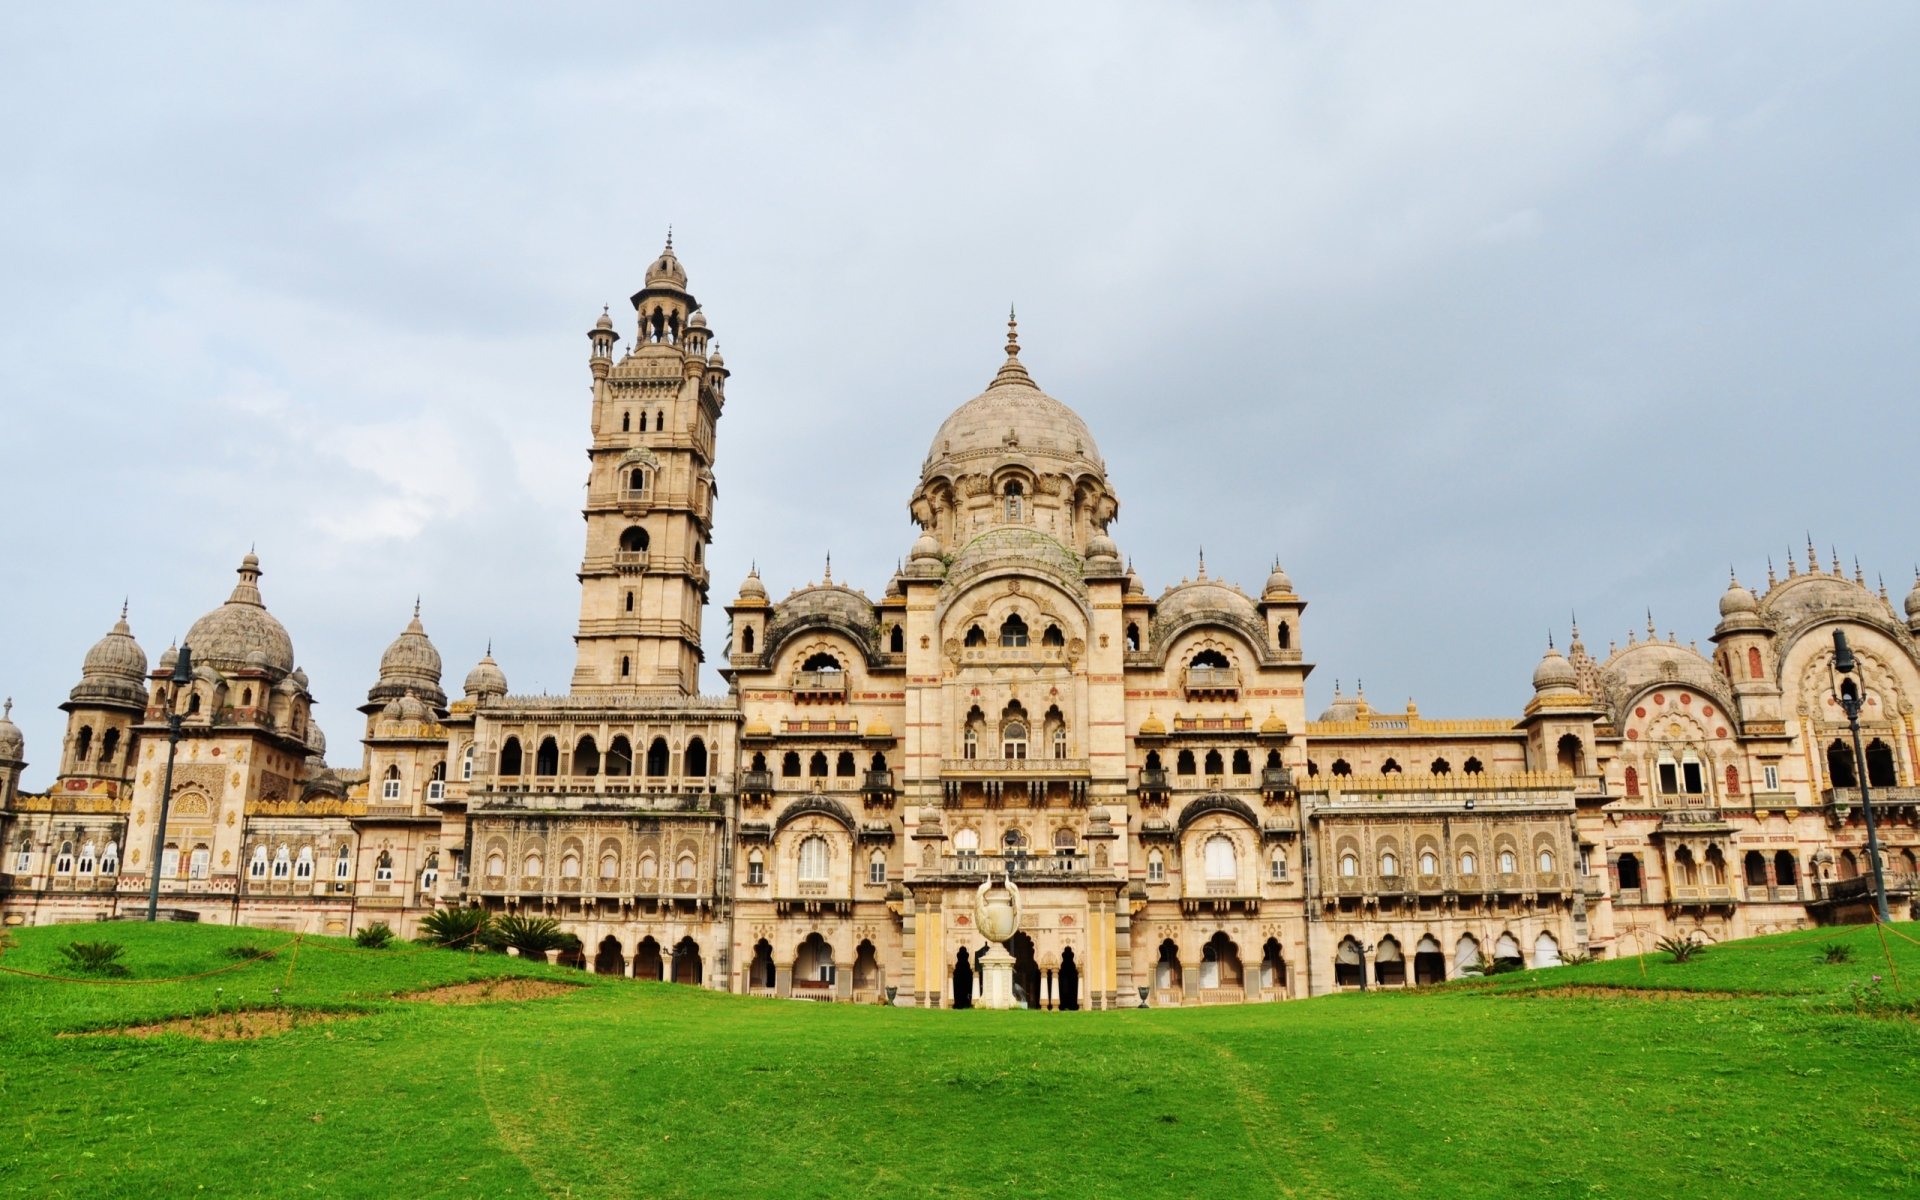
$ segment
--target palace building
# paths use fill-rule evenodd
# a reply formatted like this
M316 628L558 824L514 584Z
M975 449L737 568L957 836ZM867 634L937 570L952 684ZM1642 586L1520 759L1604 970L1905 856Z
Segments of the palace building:
M1153 593L1110 535L1121 501L1091 428L1028 373L1012 321L998 373L936 429L907 508L920 533L877 596L828 577L776 600L754 573L727 605L726 696L700 695L711 519L729 374L670 242L634 295L630 346L607 314L589 331L592 425L574 675L567 695L516 695L489 651L452 699L417 607L367 689L357 766L333 769L292 639L267 608L260 561L247 554L230 597L190 628L191 682L174 684L175 649L152 665L122 617L83 658L51 789L25 792L20 730L0 717L0 918L13 925L141 913L156 866L166 909L202 920L344 935L379 920L408 935L433 908L461 904L552 917L583 941L577 967L753 994L938 1006L963 1004L983 940L972 926L976 890L1004 874L1022 887L1025 925L1009 945L1029 1005L1064 1009L1283 1000L1357 987L1418 987L1497 961L1642 953L1666 935L1717 939L1859 918L1870 904L1859 764L1830 677L1836 628L1859 654L1864 758L1894 903L1910 909L1919 868L1920 582L1898 612L1885 593L1807 553L1758 593L1731 582L1708 650L1653 633L1597 656L1574 637L1542 657L1516 716L1463 720L1376 709L1354 694L1309 717L1307 602L1279 566L1252 593L1199 571ZM160 856L151 862L173 714L182 722Z

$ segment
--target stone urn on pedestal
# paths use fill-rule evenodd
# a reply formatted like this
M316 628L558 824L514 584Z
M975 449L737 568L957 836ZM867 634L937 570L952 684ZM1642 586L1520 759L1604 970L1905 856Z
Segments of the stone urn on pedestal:
M1013 976L1015 960L1004 944L1018 931L1021 915L1021 902L1018 888L1005 875L998 884L989 878L977 891L975 916L976 928L992 944L980 959L980 986L979 1007L991 1009L1008 1009L1016 1007Z

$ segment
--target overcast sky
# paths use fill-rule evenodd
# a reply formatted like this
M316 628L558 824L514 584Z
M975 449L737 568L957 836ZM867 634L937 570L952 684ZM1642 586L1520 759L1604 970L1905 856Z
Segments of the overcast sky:
M0 684L28 738L30 786L50 782L81 657L130 597L132 626L151 658L230 591L238 558L257 544L267 605L288 626L340 764L358 763L356 705L419 593L453 693L490 638L515 691L565 690L571 669L589 385L585 331L608 301L620 322L668 225L734 374L721 427L708 656L718 658L728 601L754 559L775 597L833 571L876 597L914 537L905 506L935 428L994 375L1011 300L1031 372L1092 426L1123 508L1112 533L1155 595L1196 566L1257 592L1276 554L1305 598L1310 712L1359 678L1374 704L1463 717L1519 713L1549 627L1562 639L1572 611L1596 653L1647 619L1705 645L1730 565L1752 584L1811 535L1904 596L1920 549L1914 476L1920 261L1920 9L1912 5L1102 5L424 6L7 5L0 19L0 444L5 449Z

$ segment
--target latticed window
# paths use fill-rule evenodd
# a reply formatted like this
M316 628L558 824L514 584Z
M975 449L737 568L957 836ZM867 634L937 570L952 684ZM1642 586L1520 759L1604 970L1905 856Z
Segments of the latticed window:
M1023 759L1027 758L1028 732L1026 724L1020 721L1012 721L1007 724L1003 732L1003 757L1009 759Z
M801 842L798 855L798 878L803 882L826 882L828 875L828 847L824 838L810 835Z
M303 847L296 861L294 873L296 878L300 880L310 880L313 874L314 862L312 847Z
M1226 881L1234 879L1237 874L1237 858L1232 840L1224 835L1215 835L1207 841L1204 852L1206 877L1211 881Z

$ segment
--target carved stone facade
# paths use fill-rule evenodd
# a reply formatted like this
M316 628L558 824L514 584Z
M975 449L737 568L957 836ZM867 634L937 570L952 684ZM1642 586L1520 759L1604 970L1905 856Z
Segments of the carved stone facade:
M515 697L489 652L450 702L419 612L385 652L365 706L360 767L332 771L289 636L265 610L251 554L231 599L193 627L194 680L175 689L172 651L151 672L124 619L86 656L53 789L22 793L19 731L0 718L0 911L9 923L88 919L136 909L146 894L172 705L182 728L161 865L164 905L211 920L344 934L379 919L408 934L433 907L459 902L554 918L582 939L581 968L771 995L939 1006L966 1002L985 943L972 922L979 885L1005 875L1021 885L1024 924L1011 949L1021 995L1042 1008L1238 1002L1440 981L1491 960L1638 953L1665 935L1723 938L1861 916L1867 905L1858 773L1829 678L1832 630L1844 628L1860 656L1866 757L1896 903L1911 906L1920 841L1913 700L1920 691L1920 584L1897 613L1885 594L1808 556L1758 594L1730 585L1709 653L1652 633L1596 657L1579 638L1543 656L1518 717L1440 721L1342 694L1315 720L1305 710L1305 602L1278 566L1253 595L1205 571L1151 596L1108 532L1120 503L1090 429L1028 374L1010 321L1005 360L987 388L939 426L908 507L921 533L877 599L828 576L777 601L753 574L728 606L727 696L697 695L718 425L728 373L670 244L635 295L635 347L621 356L610 316L589 331L593 397L577 664L569 695Z

